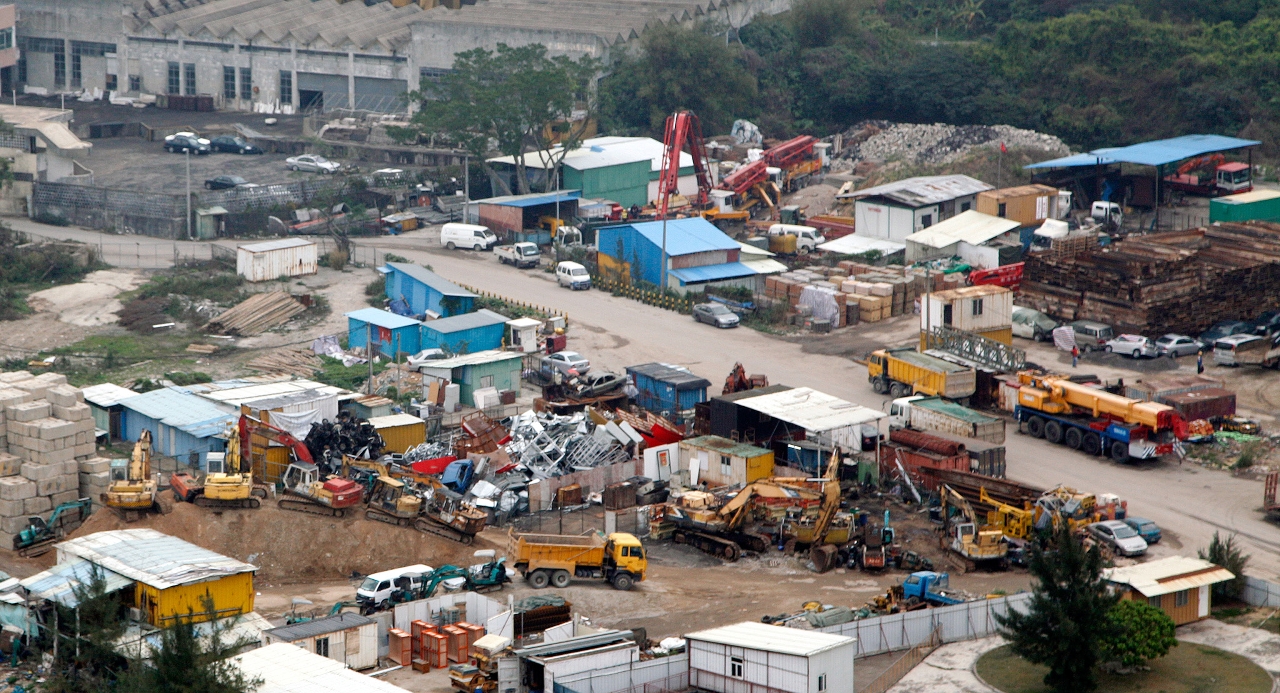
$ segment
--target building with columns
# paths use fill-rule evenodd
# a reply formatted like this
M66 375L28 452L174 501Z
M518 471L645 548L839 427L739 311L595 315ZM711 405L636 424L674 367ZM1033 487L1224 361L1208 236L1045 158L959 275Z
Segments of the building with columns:
M785 11L791 0L489 0L381 0L17 0L17 65L5 71L4 88L42 87L51 93L98 89L126 94L211 95L220 109L288 113L311 109L351 108L398 113L408 108L402 95L438 78L451 68L455 53L478 47L543 43L553 55L593 56L603 60L656 23L709 21L724 27L740 27L757 14Z

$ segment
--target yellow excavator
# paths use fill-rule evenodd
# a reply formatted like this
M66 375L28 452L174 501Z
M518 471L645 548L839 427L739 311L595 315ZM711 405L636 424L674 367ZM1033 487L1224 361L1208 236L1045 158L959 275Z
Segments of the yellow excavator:
M967 500L947 484L940 487L944 532L941 544L961 559L957 567L967 572L980 568L1003 568L1007 563L1009 545L1000 529L979 525L976 514ZM955 508L964 521L958 523L951 515L950 508Z
M1030 539L1035 530L1036 511L1028 508L1019 508L995 499L990 496L985 487L980 487L979 502L991 506L993 510L987 511L986 525L1001 530L1004 536L1012 539L1025 540Z
M241 454L241 435L238 427L231 427L228 431L227 449L223 456L222 472L210 472L201 479L187 472L174 472L170 478L170 486L176 500L189 502L202 507L227 508L259 508L262 499L267 497L266 489L254 486L252 470L247 467Z
M152 448L151 431L144 430L134 447L127 471L126 479L113 481L106 492L101 495L101 501L128 522L136 521L143 513L151 511L159 512L159 507L156 498L159 485L158 480L151 472L151 458Z

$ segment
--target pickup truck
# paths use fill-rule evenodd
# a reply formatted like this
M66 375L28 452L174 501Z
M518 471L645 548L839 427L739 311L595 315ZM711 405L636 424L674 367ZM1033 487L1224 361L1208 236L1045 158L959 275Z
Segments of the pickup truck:
M493 251L501 263L514 265L518 268L527 268L536 267L540 264L541 254L537 245L529 242L518 242L511 245L496 246Z

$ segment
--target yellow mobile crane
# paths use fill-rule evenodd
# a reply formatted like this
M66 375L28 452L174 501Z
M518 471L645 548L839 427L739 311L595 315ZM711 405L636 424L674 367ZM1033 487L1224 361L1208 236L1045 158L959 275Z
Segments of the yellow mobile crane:
M158 488L158 479L152 475L150 461L152 449L151 434L150 430L144 430L135 445L127 471L126 479L114 481L110 484L107 491L101 495L101 501L127 521L135 521L140 518L141 514L148 511L160 511L156 499Z

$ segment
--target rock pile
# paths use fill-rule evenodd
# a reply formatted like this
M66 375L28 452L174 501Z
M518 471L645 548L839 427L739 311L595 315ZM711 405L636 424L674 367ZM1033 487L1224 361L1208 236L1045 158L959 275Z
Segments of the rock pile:
M883 161L898 160L917 165L933 165L950 163L964 157L976 148L997 148L1002 143L1008 148L1028 148L1042 150L1052 155L1064 156L1070 153L1069 148L1055 136L1005 125L987 126L960 126L941 124L897 124L884 121L866 121L856 125L844 134L845 146L839 157L854 161L877 160Z

